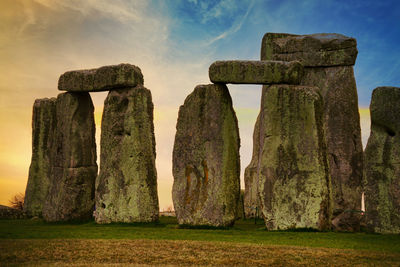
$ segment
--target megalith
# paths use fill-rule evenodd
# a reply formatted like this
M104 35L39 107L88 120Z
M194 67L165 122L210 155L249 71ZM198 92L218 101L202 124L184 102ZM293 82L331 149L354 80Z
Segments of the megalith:
M359 116L357 91L353 69L357 55L356 39L337 34L326 34L296 35L281 33L266 33L263 38L261 52L261 60L267 60L300 61L304 66L304 76L301 85L318 87L324 101L324 122L327 141L327 148L332 184L333 206L333 216L332 225L339 230L357 230L359 227L363 170L363 154L361 140L360 120Z
M233 109L231 97L225 84L198 85L191 94L186 98L184 103L179 110L173 153L173 171L174 181L172 194L174 206L179 224L195 226L204 225L220 227L233 225L238 215L238 208L240 197L240 167L239 150L240 142L236 115Z
M152 222L158 220L159 208L157 190L157 175L155 163L156 156L153 117L153 106L151 92L141 85L134 87L111 90L104 103L101 131L100 172L96 182L96 205L95 218L97 223L124 222Z
M59 94L56 101L56 126L54 132L54 141L51 146L50 169L51 170L49 191L43 209L43 216L46 221L58 221L81 220L89 219L92 217L94 204L94 187L97 174L95 134L94 113L94 109L90 95L86 92L80 93L68 93Z
M260 145L262 149L259 160L260 167L259 184L259 192L261 209L266 225L269 230L299 228L312 228L323 230L330 228L331 210L331 191L330 176L326 150L326 143L323 124L323 102L317 87L288 85L272 85L263 87L261 109L259 122L260 134Z
M365 197L366 219L367 228L372 231L382 233L400 233L400 88L392 87L378 87L373 92L370 105L371 121L371 131L365 151Z
M37 216L41 218L44 201L46 200L50 183L50 166L51 149L53 142L54 133L56 121L56 98L45 98L43 99L36 99L33 106L32 127L32 155L27 185L25 193L24 206L24 211L28 217Z

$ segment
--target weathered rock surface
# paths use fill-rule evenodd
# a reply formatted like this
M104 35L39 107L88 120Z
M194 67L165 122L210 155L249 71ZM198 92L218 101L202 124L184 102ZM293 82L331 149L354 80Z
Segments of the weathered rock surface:
M303 66L297 61L288 62L280 61L273 61L269 60L263 61L249 61L233 60L231 61L217 61L212 64L209 69L209 74L210 80L214 83L250 84L272 84L276 83L295 84L299 84L303 73Z
M94 108L89 93L64 93L58 95L56 103L56 119L57 123L54 135L54 142L51 148L51 161L50 159L51 171L49 192L43 208L43 216L46 221L59 221L80 220L91 219L94 205L94 191L95 181L97 174L95 134L94 113Z
M253 218L260 213L260 205L259 201L258 188L260 164L259 157L262 151L262 147L260 143L260 134L262 134L260 131L260 123L261 115L259 114L257 118L253 134L253 150L251 162L245 170L244 175L245 188L244 199L244 209L246 218Z
M58 89L60 90L74 92L85 92L106 91L114 89L119 89L129 87L134 87L137 85L143 85L143 76L141 70L136 66L129 64L121 64L117 65L104 66L96 69L69 71L61 75L58 82Z
M262 42L261 55L262 60L273 60L292 61L297 60L301 62L304 66L309 67L340 66L351 66L355 64L356 59L358 52L356 39L339 34L331 33L323 33L307 35L297 35L282 33L268 33L264 35Z
M137 87L110 91L105 101L102 121L100 167L100 173L96 181L96 210L95 215L97 223L124 222L148 222L157 221L159 212L157 189L157 175L155 163L156 153L153 120L153 106L151 92L142 86Z
M331 210L330 178L323 124L323 102L317 88L311 87L280 85L272 85L263 87L262 105L260 121L262 153L259 157L260 163L259 190L262 212L267 228L271 230L297 228L314 228L322 230L330 228Z
M0 205L0 219L20 219L25 218L25 214L21 210L17 209L2 205Z
M186 99L184 105L180 107L178 118L173 154L173 171L174 181L172 194L174 206L179 224L194 225L225 226L232 225L237 217L240 193L240 170L239 149L240 143L237 120L235 113L232 106L232 102L227 86L220 84L198 85L193 92Z
M356 39L334 34L324 34L297 36L296 35L267 33L263 39L261 60L283 59L278 55L288 53L293 55L289 60L298 60L304 64L304 76L300 85L319 87L324 103L324 122L327 141L328 154L332 184L332 192L334 201L333 210L333 224L336 229L341 230L353 231L359 229L359 223L361 204L361 189L363 173L363 160L357 90L352 65L356 58L357 53L347 53L347 47L356 49ZM291 53L295 51L302 51L316 55L321 64L313 64L301 53ZM324 56L323 51L330 52L327 54L338 53L328 59ZM318 53L321 48L320 59ZM330 60L335 58L340 60Z
M24 212L29 216L41 216L44 202L46 200L50 183L50 167L51 148L53 144L55 125L56 127L56 98L45 98L35 100L33 108L32 127L32 155L31 164L29 170L29 175L25 194L24 207Z
M378 87L373 91L370 108L371 118L371 133L365 151L365 174L366 178L365 193L366 223L369 229L376 232L383 233L400 233L400 88L392 87Z

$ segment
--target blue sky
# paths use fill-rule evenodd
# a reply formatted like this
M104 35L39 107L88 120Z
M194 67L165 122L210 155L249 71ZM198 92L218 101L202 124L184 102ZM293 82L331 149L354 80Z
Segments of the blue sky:
M160 203L161 208L171 205L172 167L172 151L178 108L196 85L208 83L208 67L213 61L227 59L260 59L261 39L266 32L285 32L299 34L334 32L357 38L359 52L355 68L360 107L368 107L372 91L375 87L385 85L400 86L400 1L354 1L312 0L306 1L216 0L212 1L190 0L84 0L0 0L0 204L6 204L13 194L25 190L31 154L31 115L33 102L37 98L58 96L57 83L60 74L68 70L91 68L124 62L139 66L144 74L145 86L151 89L155 106L155 129L157 148L157 162ZM241 139L241 168L243 173L251 158L253 126L259 109L261 86L249 86L229 85L239 123ZM97 144L99 140L101 110L106 93L93 93L92 97L96 108L97 124ZM369 114L362 109L361 113L364 145L369 135Z

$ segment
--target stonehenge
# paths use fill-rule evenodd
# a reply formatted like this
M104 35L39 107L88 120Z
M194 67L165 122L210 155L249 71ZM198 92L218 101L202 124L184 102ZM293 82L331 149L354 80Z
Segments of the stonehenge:
M357 90L353 70L357 54L356 39L337 34L325 34L297 35L277 33L268 33L263 36L261 52L261 60L299 60L304 66L304 75L301 81L301 85L318 87L323 98L324 104L324 121L327 143L327 150L331 175L333 203L333 225L335 229L352 231L359 228L360 217L363 169L363 153L361 141L360 119L358 109L358 101Z
M367 227L370 231L381 233L400 233L400 104L400 88L396 87L378 87L373 91L370 105L371 123L371 133L365 151L365 193L366 221Z
M400 87L379 87L374 90L371 101L371 132L366 149L362 150L357 90L353 69L358 53L356 39L338 34L322 34L300 35L281 33L266 33L262 39L260 60L238 60L216 61L210 65L208 74L212 84L198 85L186 98L179 110L172 156L172 173L173 177L172 198L179 226L200 226L223 227L232 226L238 218L249 218L261 215L268 230L281 230L297 228L311 228L319 230L358 231L364 214L361 210L361 194L365 192L365 222L368 230L380 233L400 233L400 104ZM32 128L32 157L26 190L24 212L21 216L37 216L51 222L95 219L98 224L113 223L156 222L159 218L159 203L157 190L156 145L154 130L152 92L144 86L143 75L139 67L129 64L120 64L85 70L67 71L59 77L58 88L62 92L55 98L36 99L33 107ZM252 158L244 173L245 191L240 193L240 141L238 123L227 84L262 84L260 111L254 128ZM99 169L97 164L94 109L90 93L108 91L102 115Z
M240 198L240 172L239 149L240 143L237 119L232 106L232 101L227 86L220 84L198 85L191 94L185 99L185 104L180 106L173 152L173 173L174 179L172 195L176 213L179 224L188 225L231 226L237 218Z

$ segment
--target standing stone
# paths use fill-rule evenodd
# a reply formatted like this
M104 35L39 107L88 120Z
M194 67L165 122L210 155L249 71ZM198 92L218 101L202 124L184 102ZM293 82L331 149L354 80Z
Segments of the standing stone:
M259 190L262 212L267 228L271 230L297 228L312 228L323 230L330 228L331 210L331 189L330 178L323 125L323 102L317 88L313 87L282 85L271 85L263 88L260 122L262 151L260 155L260 165Z
M237 217L240 194L240 168L239 149L240 143L237 119L232 106L232 100L226 85L218 84L198 85L193 92L186 99L184 105L180 107L179 112L173 154L173 171L174 181L172 194L174 206L179 224L190 225L229 226L233 224Z
M24 207L24 211L29 217L36 216L42 216L42 212L44 201L46 200L50 183L50 154L54 136L54 131L56 123L56 98L46 98L35 100L33 108L32 129L32 155L31 164L29 170L29 176L25 194Z
M94 113L94 108L89 93L64 93L58 95L56 102L56 128L54 134L54 142L51 147L51 156L50 160L51 170L49 192L43 208L43 216L46 221L55 221L86 220L92 217L94 202L94 187L97 174L95 134Z
M259 201L258 188L260 164L259 157L262 151L262 147L260 143L260 120L261 114L259 114L256 121L253 134L253 150L251 162L245 170L244 175L245 188L244 199L244 209L246 218L252 218L257 217L260 210L260 205Z
M370 108L371 118L371 133L365 151L365 174L366 178L365 193L366 222L369 230L381 233L400 233L400 88L392 87L379 87L373 91Z
M142 86L110 91L105 101L101 129L100 173L96 181L96 210L95 215L97 223L124 222L150 222L157 221L159 212L157 189L157 176L155 164L156 153L153 120L153 106L151 92Z
M339 34L328 34L296 35L276 33L267 33L263 39L261 53L261 60L299 60L304 66L304 76L301 82L302 85L319 87L324 103L324 120L330 169L332 182L333 204L333 226L338 230L358 230L360 218L363 169L363 160L357 90L353 70L357 54L356 40Z

